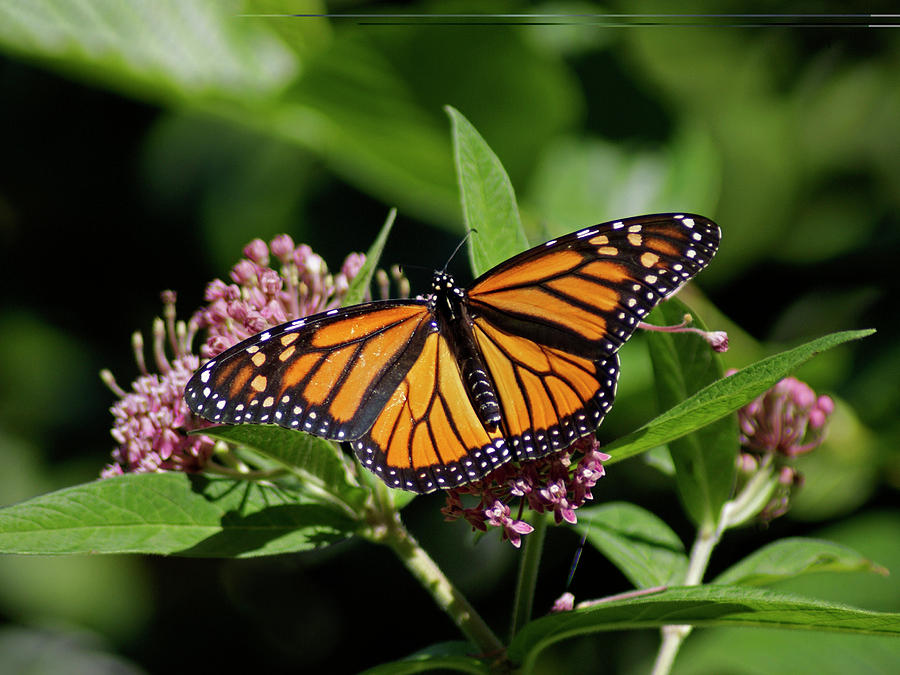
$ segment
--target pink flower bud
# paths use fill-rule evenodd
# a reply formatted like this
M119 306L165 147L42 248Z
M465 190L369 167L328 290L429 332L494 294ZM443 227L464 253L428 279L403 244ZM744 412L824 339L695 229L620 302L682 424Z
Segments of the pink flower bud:
M727 333L724 331L714 331L706 333L706 339L714 351L721 353L727 351L729 346L728 337Z
M257 267L249 260L241 260L233 267L230 276L233 281L242 285L248 285L255 284L257 280Z
M269 261L269 251L268 247L264 241L258 238L253 240L244 248L243 253L246 258L260 265L268 265Z
M574 607L574 603L575 599L573 594L569 592L565 592L555 601L550 611L552 613L556 613L566 611L571 611Z
M278 260L284 264L291 262L295 247L293 239L288 234L280 234L273 238L271 242L271 252Z

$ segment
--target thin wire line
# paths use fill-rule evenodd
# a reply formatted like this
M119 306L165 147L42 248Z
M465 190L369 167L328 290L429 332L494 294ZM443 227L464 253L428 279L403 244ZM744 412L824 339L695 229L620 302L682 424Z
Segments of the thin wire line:
M614 28L643 27L706 27L737 28L772 27L795 28L849 28L900 27L895 19L900 18L899 14L795 14L791 13L729 14L693 14L661 13L657 14L523 13L500 14L496 13L473 14L441 13L432 14L412 13L318 13L274 14L237 14L238 18L321 18L337 20L355 20L359 25L374 26L424 25L433 26L487 26L516 25L535 26L568 25L600 26Z

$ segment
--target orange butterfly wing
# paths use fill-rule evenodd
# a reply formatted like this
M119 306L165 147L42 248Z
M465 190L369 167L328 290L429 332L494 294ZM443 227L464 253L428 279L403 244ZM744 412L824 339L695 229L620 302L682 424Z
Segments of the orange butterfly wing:
M565 448L581 437L593 432L608 412L614 400L619 370L618 356L614 354L597 362L554 348L547 347L517 335L507 333L480 318L475 320L475 335L491 374L500 400L503 434L515 458L521 460L534 459Z
M474 324L474 334L500 399L504 435L515 459L532 459L569 446L575 440L593 431L609 410L615 395L619 366L617 351L634 332L641 319L661 300L678 290L688 279L705 267L717 250L720 233L718 226L702 216L664 214L627 219L588 228L536 247L504 262L475 281L468 293L468 309Z
M429 312L426 304L403 301L383 301L325 313L283 324L244 341L208 361L190 380L185 391L185 400L194 412L211 421L229 424L244 423L268 423L305 431L333 440L350 440L358 438L370 428L419 355L429 333Z
M372 470L389 485L423 493L439 489L447 489L481 478L511 458L505 440L499 429L487 430L480 421L467 394L458 365L445 337L438 332L432 332L427 338L420 355L387 403L370 430L351 446L363 465Z

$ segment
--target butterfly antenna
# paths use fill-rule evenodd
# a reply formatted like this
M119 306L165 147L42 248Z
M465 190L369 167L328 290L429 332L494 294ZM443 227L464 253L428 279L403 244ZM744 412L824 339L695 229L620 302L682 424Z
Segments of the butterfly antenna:
M473 233L477 233L477 230L473 228L473 229L468 230L466 234L456 247L453 252L448 259L441 271L446 272L447 268L452 260Z

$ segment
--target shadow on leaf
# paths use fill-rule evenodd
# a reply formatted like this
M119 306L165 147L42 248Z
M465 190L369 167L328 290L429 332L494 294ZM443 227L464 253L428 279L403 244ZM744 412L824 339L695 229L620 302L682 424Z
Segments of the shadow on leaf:
M194 557L247 557L304 551L333 544L352 535L357 527L354 521L329 505L305 502L291 491L278 487L228 479L212 479L202 476L191 476L192 489L223 510L220 531L193 545L173 554Z

